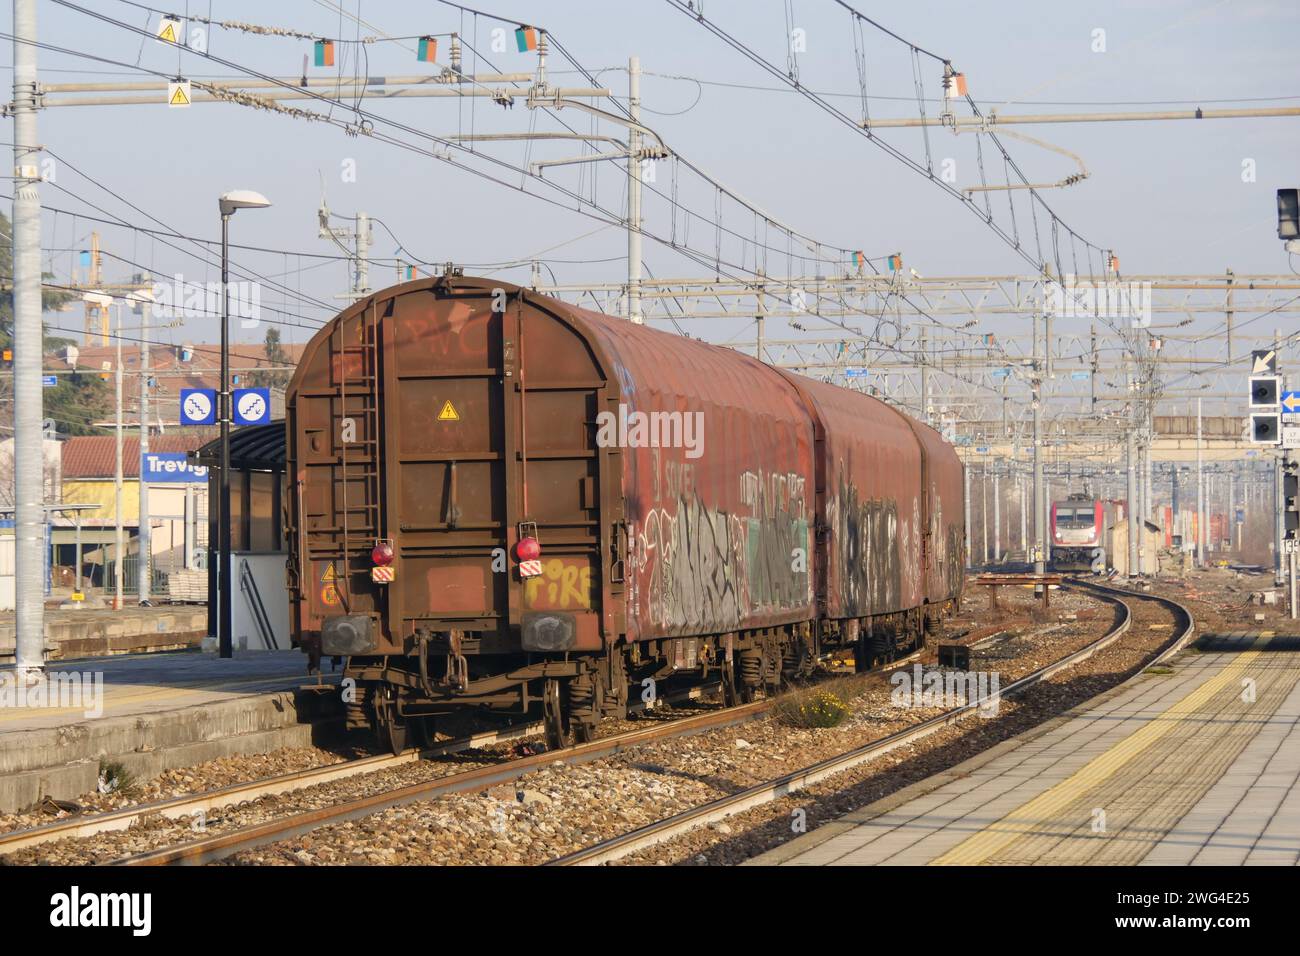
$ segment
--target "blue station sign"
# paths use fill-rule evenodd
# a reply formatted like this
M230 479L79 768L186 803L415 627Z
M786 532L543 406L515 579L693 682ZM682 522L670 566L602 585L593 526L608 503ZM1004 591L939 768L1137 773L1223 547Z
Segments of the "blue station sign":
M159 453L150 452L142 454L141 473L147 483L206 483L208 479L208 468L189 461L186 453Z

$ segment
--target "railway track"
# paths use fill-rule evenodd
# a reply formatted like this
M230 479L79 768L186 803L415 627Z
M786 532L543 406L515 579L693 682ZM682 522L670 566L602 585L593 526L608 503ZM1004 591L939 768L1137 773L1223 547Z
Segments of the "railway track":
M256 825L140 853L114 861L123 865L179 865L215 862L236 853L400 805L450 794L480 792L557 762L575 765L607 757L633 747L737 724L765 715L772 703L768 699L728 710L682 718L659 726L614 735L562 751L549 751L341 802L336 805L274 819ZM197 817L227 807L404 766L425 759L539 734L543 728L540 722L463 738L423 751L411 750L398 755L382 755L309 769L105 813L53 823L0 836L0 856L64 838L83 838L128 829L154 814L174 820ZM882 673L915 661L922 651L900 658ZM707 692L707 686L668 699L675 702ZM977 629L961 636L979 638L1002 627Z
M739 724L763 716L774 704L770 698L732 708L676 719L658 726L621 733L562 750L526 756L382 792L193 841L140 853L114 861L114 865L147 866L210 864L243 851L298 836L324 826L361 818L388 808L448 795L476 793L512 781L556 762L574 766L612 756L638 746ZM920 649L893 662L882 674L915 661L925 652Z
M0 856L65 838L84 838L99 834L128 829L148 816L157 815L172 819L190 818L263 797L283 794L368 773L375 773L433 757L447 755L541 733L540 721L501 730L481 733L422 750L409 750L397 755L385 754L316 767L125 808L78 817L0 835Z
M969 717L981 704L974 700L897 733L795 771L593 845L551 861L546 866L597 865L612 862L695 829L776 800L784 796L924 738ZM1170 640L1143 669L1168 659L1190 641L1196 629L1190 610L1173 600L1158 595L1129 592L1075 578L1067 586L1105 597L1124 609L1120 622L1104 636L1055 662L1026 675L1000 691L1001 696L1015 696L1096 654L1128 632L1138 618L1128 600L1152 602L1165 608L1174 617Z
M170 819L196 818L224 808L271 796L282 795L367 774L377 773L425 760L510 741L541 735L545 730L541 721L469 735L427 748L407 750L400 754L384 754L301 770L111 811L82 816L0 835L0 856L59 840L83 838L127 829L150 816L157 815ZM708 684L665 698L670 704L697 698L721 685ZM644 708L637 706L630 711L637 712Z

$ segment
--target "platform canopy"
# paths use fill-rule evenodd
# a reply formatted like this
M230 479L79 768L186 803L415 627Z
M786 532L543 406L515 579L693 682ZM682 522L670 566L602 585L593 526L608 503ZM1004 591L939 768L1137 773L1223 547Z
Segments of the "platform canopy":
M286 434L284 420L276 420L263 425L247 426L231 430L230 439L231 470L256 470L280 472L284 470L286 455ZM197 463L211 467L220 467L221 445L219 437L200 447L192 456Z

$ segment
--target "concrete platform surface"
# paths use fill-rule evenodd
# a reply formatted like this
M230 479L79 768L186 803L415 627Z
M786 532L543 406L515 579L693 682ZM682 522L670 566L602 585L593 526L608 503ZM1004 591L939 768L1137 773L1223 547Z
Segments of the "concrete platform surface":
M68 800L95 788L101 763L118 762L138 778L232 754L260 753L284 747L307 746L328 734L328 718L337 712L336 675L326 675L320 682L306 674L306 657L298 651L248 652L226 660L195 650L51 663L40 695L28 689L20 700L12 667L0 667L0 812L21 809L49 796Z
M129 607L116 611L109 608L47 609L45 613L45 648L47 660L58 660L193 647L197 647L207 632L207 610L205 606L187 605L162 605L151 607ZM15 647L14 612L5 612L0 615L0 664L12 664Z
M1203 637L1164 668L1156 668L1057 719L749 861L753 865L1038 865L1049 864L1296 865L1300 862L1300 637L1260 633Z

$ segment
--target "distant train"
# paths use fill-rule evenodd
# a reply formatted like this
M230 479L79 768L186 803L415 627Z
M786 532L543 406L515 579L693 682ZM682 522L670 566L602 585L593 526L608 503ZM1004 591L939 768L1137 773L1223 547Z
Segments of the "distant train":
M824 646L848 645L863 668L921 644L959 601L963 584L963 464L939 433L875 398L773 368L738 352L585 310L494 280L449 275L378 291L329 321L308 344L287 393L289 583L295 640L311 657L342 656L356 692L347 709L348 726L368 726L395 751L427 733L433 720L466 712L543 716L552 745L588 737L601 715L621 715L650 682L718 675L730 703L807 669Z
M1107 524L1107 502L1085 494L1072 494L1064 500L1053 503L1051 513L1051 564L1055 571L1070 571L1102 570L1106 567L1105 536Z

